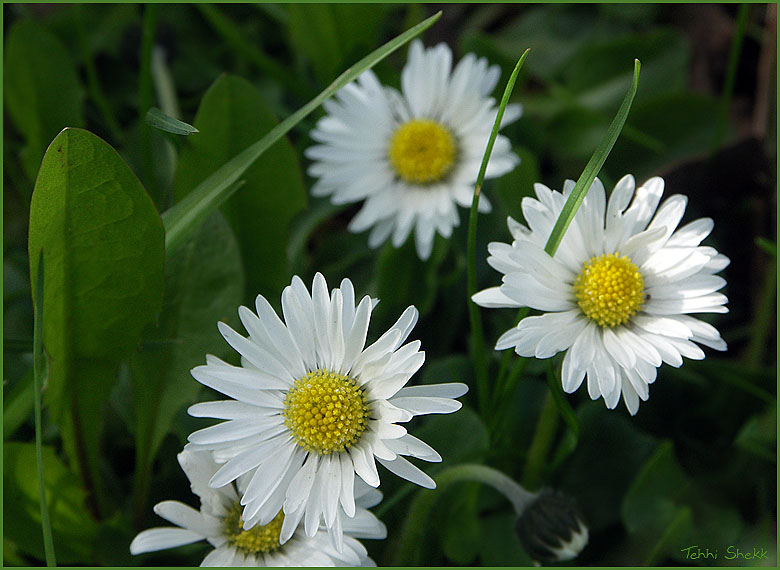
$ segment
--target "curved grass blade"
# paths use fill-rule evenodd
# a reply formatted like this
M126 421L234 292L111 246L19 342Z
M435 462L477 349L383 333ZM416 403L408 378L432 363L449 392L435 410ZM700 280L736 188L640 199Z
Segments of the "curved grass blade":
M148 111L145 118L145 122L152 127L165 132L180 135L190 135L199 132L197 128L166 114L156 107L152 107Z
M475 257L478 202L488 163L508 101L520 70L530 50L528 48L519 59L508 81L504 91L482 161L476 183L469 218L467 253L467 295L472 338L472 348L474 352L475 371L480 412L484 415L487 411L488 399L488 374L486 354L484 344L484 336L478 306L470 300L476 292L476 276Z
M45 372L45 357L43 351L43 342L42 327L44 294L43 290L44 278L44 265L43 250L40 250L39 256L37 277L35 286L33 360L35 441L42 527L45 556L47 566L56 566L56 560L53 543L53 539L45 490L42 451L41 389Z
M545 251L553 257L566 231L571 223L587 192L600 170L613 147L625 123L638 88L640 60L634 59L634 70L631 85L619 109L604 138L599 145L580 176L567 200L546 244Z
M223 201L226 192L258 157L327 99L344 86L429 27L440 18L442 12L438 12L380 47L341 74L337 79L316 97L274 128L265 136L234 157L202 182L180 202L165 212L162 217L166 232L166 250L170 251L181 245L188 234L214 209Z

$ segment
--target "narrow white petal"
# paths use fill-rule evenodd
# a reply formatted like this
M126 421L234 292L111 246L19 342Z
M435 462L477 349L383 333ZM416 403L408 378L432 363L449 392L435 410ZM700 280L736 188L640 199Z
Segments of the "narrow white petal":
M395 460L389 461L378 459L379 462L389 470L400 477L425 488L432 489L436 488L436 484L433 479L401 456L397 456Z
M145 530L138 534L133 540L130 545L130 550L131 554L135 555L147 552L151 552L193 543L203 539L204 537L191 531L183 529L171 527L159 527Z

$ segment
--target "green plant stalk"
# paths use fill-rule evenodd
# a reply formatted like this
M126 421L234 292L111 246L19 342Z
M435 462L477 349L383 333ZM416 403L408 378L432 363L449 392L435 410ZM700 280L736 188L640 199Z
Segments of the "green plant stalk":
M241 31L232 20L225 15L214 5L198 3L194 5L225 42L237 52L245 56L264 74L282 84L285 88L301 98L307 98L311 96L311 91L307 86L297 79L297 75L288 73L286 69L267 56L244 37Z
M162 214L166 234L165 239L166 251L169 252L181 245L189 233L195 229L200 222L224 200L224 195L246 170L271 146L314 110L325 100L333 95L341 88L356 78L363 72L406 43L429 27L441 17L440 11L375 50L340 75L335 81L316 97L275 127L261 139L251 145L221 167L202 182L177 204Z
M124 137L121 128L112 108L111 104L102 89L92 56L87 43L87 34L84 21L83 8L81 4L75 4L76 20L78 28L78 32L79 42L85 69L89 91L91 96L101 113L115 143L121 143Z
M516 361L511 372L507 373L510 362L513 360L512 356L514 351L504 351L496 381L492 408L495 414L497 410L504 406L506 399L510 399L520 373L516 370L518 361ZM530 311L529 307L524 307L519 310L513 326L516 326L524 318L527 316Z
M552 394L548 390L537 424L533 439L529 450L523 478L524 487L535 489L539 484L546 460L549 448L556 430L558 413Z
M159 50L155 50L151 57L151 76L155 92L163 113L175 119L180 119L180 113L178 101L172 77L165 62L164 56ZM167 208L173 203L173 179L176 171L178 155L173 143L169 140L164 140L167 157L167 171L161 203ZM150 107L144 116L145 125L141 128L148 131L147 116L152 107Z
M34 329L33 357L34 401L35 443L38 475L40 507L45 558L47 566L56 566L56 561L49 512L46 498L42 452L42 431L41 394L45 364L43 349L43 305L44 299L43 282L44 268L43 253L41 249L39 256L38 273L35 286Z
M590 159L576 183L555 224L544 250L550 255L554 255L586 194L599 172L615 143L625 123L638 88L640 68L640 61L634 59L634 70L631 84L621 105L605 136Z
M484 418L487 413L489 397L488 372L488 366L482 324L478 307L472 300L472 296L477 292L476 277L476 239L478 206L481 189L489 160L508 101L520 70L530 50L528 48L519 59L508 81L503 94L477 177L469 218L467 250L467 302L470 322L473 356L477 386L479 411Z
M729 112L738 68L739 58L745 34L749 7L749 4L741 4L738 9L736 25L730 48L726 74L723 90L721 96L715 132L711 148L712 153L716 152L723 142L729 120Z
M420 566L420 548L424 541L425 531L429 524L429 514L436 501L451 484L459 482L475 482L484 484L492 487L502 494L512 503L515 513L519 516L536 494L529 492L505 474L489 466L477 464L461 464L442 471L436 478L437 488L431 491L419 492L413 501L397 546L394 550L396 558L393 562L393 566L403 565Z
M497 434L502 425L502 422L512 402L512 396L521 377L527 363L528 359L523 357L515 357L512 368L508 374L505 382L500 391L496 390L496 400L493 412L489 426L491 435ZM514 351L507 351L507 354L510 358L514 353Z

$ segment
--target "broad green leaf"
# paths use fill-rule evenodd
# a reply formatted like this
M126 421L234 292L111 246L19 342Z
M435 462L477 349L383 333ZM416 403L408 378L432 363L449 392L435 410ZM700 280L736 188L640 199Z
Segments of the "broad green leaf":
M22 19L13 24L8 34L5 46L4 73L3 82L6 108L13 123L23 136L26 144L21 156L25 171L30 179L34 179L48 142L66 127L81 127L84 123L83 105L84 93L73 62L60 40L34 20Z
M146 327L141 350L129 359L132 378L132 394L135 413L137 509L149 509L145 502L152 464L163 439L170 430L176 414L181 408L196 401L201 385L190 376L190 369L205 362L206 353L224 356L229 348L217 331L217 321L233 321L243 296L243 276L237 243L227 223L219 213L214 213L185 245L167 258L165 295L158 325Z
M190 135L199 132L197 128L163 113L160 109L153 107L148 110L145 120L147 124L162 131L179 135Z
M355 4L287 4L289 22L288 27L292 44L310 60L319 84L326 84L334 78L340 69L349 63L349 58L354 55L357 49L364 50L375 44L380 24L386 10L383 5Z
M627 126L660 142L662 149L649 153L647 146L638 141L623 137L616 145L611 160L621 164L632 164L635 173L647 176L672 162L678 162L704 152L708 152L715 133L715 125L718 114L718 104L713 98L704 95L693 93L668 93L648 99L643 97L633 109Z
M732 544L739 538L743 524L738 512L734 507L720 506L717 496L707 496L703 487L685 473L676 460L672 442L666 441L658 446L654 454L648 459L625 496L621 510L623 522L631 536L644 546L644 562L649 565L657 564L668 558L684 561L686 556L682 549L695 544L716 545Z
M533 562L525 552L522 547L515 531L515 515L506 513L498 513L484 517L481 522L481 532L480 561L483 566L532 566Z
M42 450L47 501L50 508L54 544L59 564L90 564L97 527L85 506L85 494L76 477L60 460L51 447L44 446ZM4 533L23 553L44 560L44 555L39 504L38 479L31 474L36 473L36 454L34 444L10 442L3 445L3 499Z
M458 463L480 459L489 449L489 435L487 429L477 414L468 407L464 407L453 414L431 416L424 425L415 431L415 435L437 450L447 465L454 465Z
M642 97L646 99L665 93L684 91L687 86L689 62L689 47L684 37L678 31L667 29L657 29L646 33L632 33L589 44L578 50L574 56L566 62L561 74L561 82L575 98L578 104L587 108L608 111L619 103L625 91L625 85L631 81L631 69L628 65L633 57L642 61Z
M400 248L393 247L391 243L386 243L377 257L375 270L378 298L382 301L375 309L376 319L385 322L395 318L412 303L422 315L426 315L432 308L437 295L438 284L442 271L442 265L448 253L450 242L436 235L430 259L423 261L417 255L412 235Z
M752 416L744 425L740 430L735 439L735 444L740 447L773 463L777 462L776 452L777 450L777 412L776 405L772 405L764 412Z
M32 369L27 373L12 386L8 393L4 393L3 402L3 441L8 440L21 425L32 417L33 409L33 376Z
M656 446L654 438L639 430L627 415L605 409L602 401L582 403L578 409L579 437L576 449L564 462L558 472L560 476L558 488L576 499L586 517L590 530L594 534L620 522L620 506L624 495L629 488L636 475Z
M49 358L47 398L54 422L60 423L65 447L70 459L79 465L79 472L84 481L98 484L99 440L103 404L114 381L117 363L136 346L144 326L156 318L162 302L164 239L160 218L141 184L114 149L93 134L81 129L65 129L51 143L42 163L31 202L29 240L32 283L37 278L37 254L43 249L45 262L43 343Z
M441 531L441 542L442 548L447 558L456 563L463 565L468 565L472 563L479 553L481 542L481 523L479 515L478 503L480 484L469 483L451 491L453 498L444 508L446 515Z
M296 153L287 139L283 137L270 148L242 174L245 186L223 205L223 209L237 237L244 263L247 290L250 296L261 293L270 298L277 297L282 288L289 283L289 266L286 249L290 223L294 215L306 206L306 198L301 169ZM278 125L261 93L247 81L239 77L222 75L204 95L194 121L201 134L188 140L179 159L175 183L176 198L180 200L222 164Z
M222 197L228 192L254 161L330 96L388 55L432 25L441 16L439 12L394 38L359 61L345 71L319 95L276 126L262 138L241 152L210 175L182 200L162 215L166 233L166 249L170 250L174 249L183 243L185 236L195 228L205 217L204 212L209 212L218 206Z

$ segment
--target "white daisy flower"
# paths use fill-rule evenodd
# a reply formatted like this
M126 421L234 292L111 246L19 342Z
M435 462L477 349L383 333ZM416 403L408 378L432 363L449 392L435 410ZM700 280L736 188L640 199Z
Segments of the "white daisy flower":
M314 196L330 196L334 205L366 200L362 208L349 225L350 231L360 232L370 228L369 246L376 247L391 237L394 247L400 247L414 228L417 253L423 260L429 257L436 231L447 239L460 221L456 205L470 207L480 165L497 112L496 101L489 96L500 78L500 67L488 65L487 60L469 53L452 69L452 51L443 43L427 50L418 39L411 44L407 63L401 74L401 92L381 85L373 72L367 71L323 104L327 114L310 134L319 144L308 148L305 155L315 161L307 172L318 180L311 190ZM498 135L485 178L498 177L512 170L519 161L506 137ZM507 105L501 125L509 124L521 115L521 105ZM480 212L490 211L490 204L483 194L480 199Z
M545 359L566 350L562 367L563 390L574 393L586 376L591 399L603 397L608 408L615 408L622 394L630 414L636 414L640 400L647 400L650 386L662 361L679 368L684 357L703 360L705 354L695 342L721 351L727 348L715 327L688 315L703 312L726 313L727 296L716 292L727 283L722 277L713 275L728 266L729 259L712 248L699 245L714 227L711 218L700 218L678 229L688 200L684 195L673 195L658 207L664 186L662 178L653 178L635 190L634 177L627 175L619 181L606 204L604 186L596 178L553 258L544 252L544 246L575 182L566 181L563 194L536 183L536 199L526 197L521 204L528 227L509 218L508 225L514 239L513 244L490 243L488 263L503 274L503 284L477 293L472 300L484 307L530 307L546 314L526 318L499 338L495 349L514 348L518 355Z
M235 399L197 404L189 408L190 415L229 420L190 434L188 447L213 451L216 460L225 464L212 477L208 485L218 488L253 470L241 501L246 527L268 524L283 507L282 543L291 536L302 519L307 536L317 533L321 517L339 545L342 521L339 504L348 518L356 514L352 486L356 475L373 488L381 483L374 459L399 476L427 488L435 488L434 480L401 456L410 456L433 462L442 461L438 453L398 424L421 414L454 412L462 406L456 399L467 391L466 385L457 383L403 387L424 362L419 340L403 344L416 322L419 313L410 306L384 335L364 349L373 301L366 295L356 306L353 285L347 278L329 295L324 276L316 274L311 294L298 276L282 293L283 323L263 296L256 297L256 314L244 306L238 312L250 338L243 337L222 322L218 328L229 344L241 354L242 367L231 366L210 355L206 365L191 370L194 379Z
M186 449L178 455L179 463L190 481L192 490L201 499L200 511L178 501L163 501L154 507L155 513L178 526L153 528L140 532L130 544L131 554L151 552L206 540L215 548L205 556L201 566L360 566L375 565L357 538L383 539L386 535L386 528L367 508L381 501L381 493L368 487L356 488L356 511L354 517L345 520L343 549L339 552L334 548L324 527L319 527L313 536L308 536L301 530L296 531L291 538L282 544L279 538L285 517L281 511L267 524L246 530L242 527L240 494L232 483L215 490L208 486L208 481L219 468L208 452L194 452ZM240 491L246 482L242 479L237 486Z

